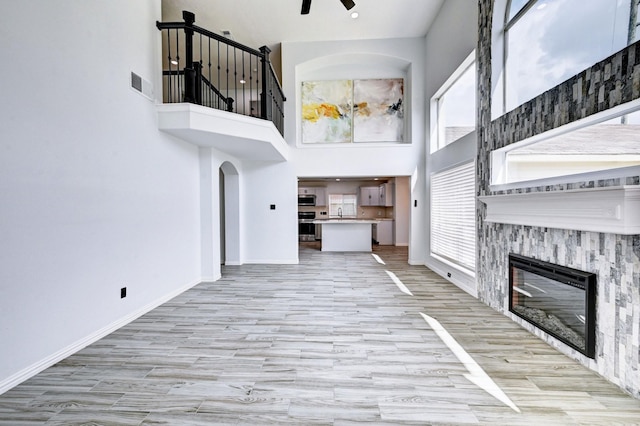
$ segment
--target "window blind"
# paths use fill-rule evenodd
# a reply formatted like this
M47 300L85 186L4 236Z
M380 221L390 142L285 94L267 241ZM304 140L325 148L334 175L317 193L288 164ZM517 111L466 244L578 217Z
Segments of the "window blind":
M475 201L475 165L473 161L432 175L431 180L431 253L471 271L475 273L476 245L476 233L475 218L476 214Z

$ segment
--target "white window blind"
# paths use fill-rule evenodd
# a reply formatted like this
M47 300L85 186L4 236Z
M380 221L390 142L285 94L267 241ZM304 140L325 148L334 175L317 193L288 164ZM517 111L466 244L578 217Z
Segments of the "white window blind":
M329 215L332 216L353 217L357 217L356 202L357 198L355 194L329 194Z
M475 166L474 161L431 175L431 253L475 273L476 243L475 210Z

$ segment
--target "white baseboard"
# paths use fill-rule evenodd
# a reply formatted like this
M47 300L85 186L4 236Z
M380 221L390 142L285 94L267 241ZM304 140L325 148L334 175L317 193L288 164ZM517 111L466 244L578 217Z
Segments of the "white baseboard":
M249 259L244 261L243 264L284 264L299 264L299 260L297 259L265 259L253 260Z
M135 311L56 352L12 375L0 382L0 395L55 364L115 331L166 302L172 299L203 281L202 279L197 281L190 283L170 293L163 296Z
M204 275L201 279L201 282L214 282L219 280L220 278L221 280L221 274L217 274L216 276L208 277L204 277Z
M231 266L239 266L247 264L298 264L298 260L294 261L290 260L283 260L263 259L258 260L246 260L242 262L238 261L225 261L224 265Z
M460 289L465 291L477 299L478 297L478 291L476 287L476 278L473 276L461 271L460 269L453 267L430 256L425 264L425 266Z
M431 258L431 261L426 262L425 266L446 280L450 282L469 294L477 299L477 289L475 283L475 278L458 270L438 261L435 259Z

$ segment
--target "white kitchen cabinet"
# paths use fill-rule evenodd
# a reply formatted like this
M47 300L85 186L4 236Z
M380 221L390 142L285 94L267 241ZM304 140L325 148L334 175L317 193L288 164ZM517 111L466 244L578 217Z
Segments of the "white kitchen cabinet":
M377 240L380 245L394 245L394 222L396 221L390 220L381 220L377 225Z
M321 251L330 251L345 252L349 251L368 252L372 252L372 224L376 223L376 220L338 219L331 219L327 220L317 220L313 223L322 225L322 234Z
M326 206L326 188L320 187L316 187L318 188L313 188L315 189L316 201L316 206Z
M360 193L360 206L380 206L380 191L379 187L375 186L373 187L359 187Z
M380 185L379 189L380 195L380 205L383 206L390 207L394 206L394 184L390 183L387 183Z
M386 183L378 186L364 187L360 187L360 206L383 206L390 207L394 206L394 185L391 183Z

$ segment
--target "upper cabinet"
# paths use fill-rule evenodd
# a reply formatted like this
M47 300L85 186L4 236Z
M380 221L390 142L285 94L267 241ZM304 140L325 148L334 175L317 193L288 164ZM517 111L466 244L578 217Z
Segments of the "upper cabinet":
M359 187L360 195L360 206L380 206L380 192L379 187L375 186L375 187Z
M326 188L318 187L317 188L313 188L315 189L316 201L316 206L326 206Z
M394 206L394 183L386 183L379 186L380 193L380 205L389 207Z
M392 183L386 183L378 186L359 187L360 195L360 206L394 206L394 188Z

